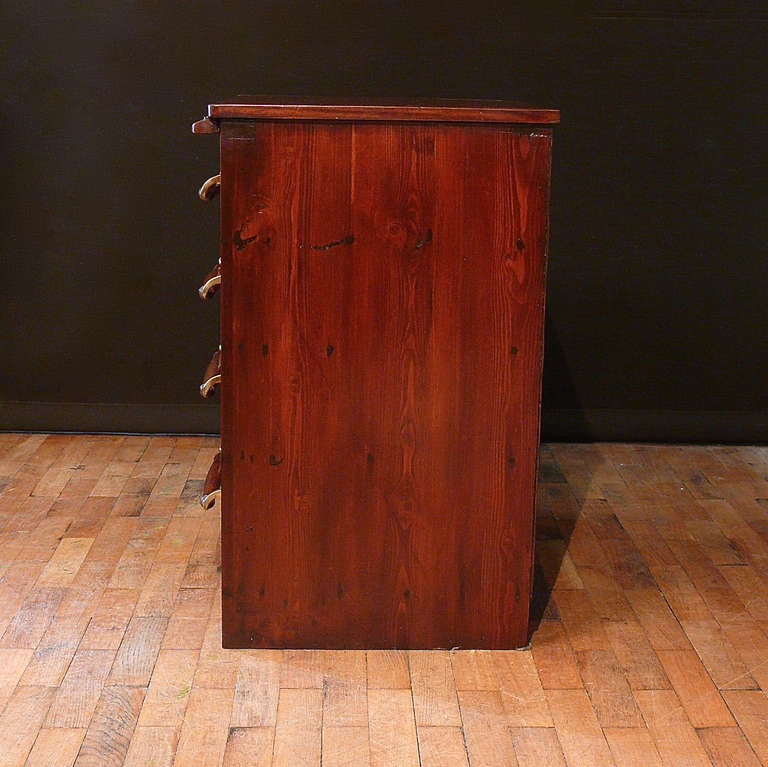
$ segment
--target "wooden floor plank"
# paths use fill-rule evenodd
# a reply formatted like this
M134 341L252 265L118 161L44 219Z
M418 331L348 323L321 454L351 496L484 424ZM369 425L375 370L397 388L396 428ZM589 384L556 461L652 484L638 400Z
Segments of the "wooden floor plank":
M0 445L0 765L46 767L123 764L132 767L277 765L490 767L498 765L719 767L768 763L768 449L617 444L543 446L538 497L537 559L545 589L535 597L540 618L527 651L239 651L221 649L220 510L201 511L196 499L218 442L211 438L1 434Z
M78 755L86 730L69 728L42 728L39 733L32 749L23 767L72 767Z
M230 716L233 696L233 691L226 689L205 689L193 688L190 694L190 698L181 732L174 762L174 767L216 767L222 763L229 731Z
M534 633L531 643L534 660L544 689L581 689L583 685L572 649L561 623L557 621L543 620Z
M604 767L614 764L609 748L585 690L547 690L546 694L557 734L567 762L580 767Z
M494 663L499 682L499 688L508 723L512 727L551 727L553 724L548 705L531 651L506 651L494 653Z
M545 764L549 767L565 767L565 761L560 743L554 728L512 728L510 734L519 767L541 767ZM514 761L509 763L514 765Z
M637 620L627 621L607 621L604 627L612 648L622 668L631 689L668 689L670 685L656 653L653 649L645 631Z
M232 727L229 732L223 762L223 767L271 767L274 737L274 727Z
M337 727L323 727L322 762L323 767L370 767L370 752L368 727Z
M754 751L763 764L768 764L768 697L763 691L741 690L730 690L722 693L735 718Z
M240 660L231 719L231 726L235 728L275 727L280 687L280 678L282 658L282 652L277 650L258 650L244 654Z
M466 651L455 651L451 653L451 660L456 690L499 690L499 680L494 663L493 653L486 650L468 650Z
M0 719L0 767L22 767L37 737L56 690L49 687L27 686L19 686L8 702Z
M367 706L367 688L366 655L365 651L331 651L326 654L323 690L323 724L332 727L365 727L368 721Z
M48 561L37 582L37 586L68 586L74 579L95 539L91 538L63 538L60 542L53 555Z
M63 680L57 690L46 721L46 727L60 727L83 728L88 726L116 654L109 650L77 650Z
M420 765L413 704L410 690L368 689L369 730L371 767L416 767Z
M602 728L642 727L643 723L624 673L612 651L594 650L586 650L575 653L584 684Z
M168 620L161 617L134 617L130 621L116 656L109 678L109 684L140 686L148 686L160 648Z
M468 755L472 767L498 767L498 765L516 765L516 759L512 742L509 733L507 717L499 690L458 690L459 702Z
M272 765L276 767L293 767L297 765L320 765L322 729L322 690L313 688L281 688L278 706Z
M410 689L410 678L407 653L403 651L391 650L367 650L367 671L368 687L372 689Z
M323 688L325 655L321 651L313 650L286 650L283 654L283 660L280 684L281 688Z
M418 732L419 750L421 763L421 767L468 767L467 756L461 727L419 727Z
M665 767L710 767L710 761L681 703L673 690L647 690L634 693L648 728L651 733L660 756Z
M461 725L457 696L449 651L412 651L408 653L415 713L417 726L427 726L455 727Z
M2 712L33 656L33 650L20 648L8 649L2 648L0 652L0 714Z
M75 767L121 767L125 759L145 695L144 688L112 686L104 688L76 760Z
M58 587L37 587L32 589L5 631L0 641L0 647L34 649L37 645L53 619L58 609L64 595L63 589Z
M663 767L661 759L650 732L644 727L633 727L625 728L605 728L604 732L617 767Z
M173 727L146 727L138 726L134 732L126 758L124 767L172 767L178 739L178 730Z
M689 650L659 652L661 662L672 685L688 715L689 720L694 727L710 727L731 726L735 724L720 694L696 653Z
M194 651L178 650L161 650L158 655L140 714L139 721L140 726L181 728L191 691L199 653Z
M698 734L714 767L760 767L761 763L748 743L740 729L735 727L723 727L699 729Z

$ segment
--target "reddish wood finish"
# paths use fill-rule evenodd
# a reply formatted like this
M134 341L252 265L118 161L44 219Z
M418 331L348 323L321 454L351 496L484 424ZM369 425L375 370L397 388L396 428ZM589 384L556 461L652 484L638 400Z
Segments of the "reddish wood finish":
M221 376L221 350L217 349L214 353L205 370L200 388L201 395L205 398L212 396L220 382Z
M202 300L207 300L213 296L219 289L221 281L220 263L217 263L211 271L205 277L201 286L198 290L198 294Z
M219 452L214 457L208 470L204 481L203 492L204 496L208 495L221 487L221 453Z
M222 200L222 338L225 379L222 384L223 630L225 647L380 648L512 648L527 644L532 560L534 493L538 439L551 131L504 125L223 121L221 144Z
M559 111L555 109L539 108L508 101L455 99L409 100L397 99L311 100L282 96L243 95L227 101L210 104L208 112L212 120L239 118L248 119L295 119L304 120L313 119L369 121L397 121L486 122L548 124L559 122ZM194 132L212 132L206 124L205 129Z
M213 134L219 132L219 128L217 123L207 117L206 117L193 123L192 128L192 132L195 134Z

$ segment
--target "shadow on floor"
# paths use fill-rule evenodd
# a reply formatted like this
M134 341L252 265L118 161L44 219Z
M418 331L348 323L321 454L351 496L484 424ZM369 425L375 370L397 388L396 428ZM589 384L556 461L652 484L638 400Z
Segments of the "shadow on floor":
M561 568L572 534L585 502L585 498L578 498L574 493L551 448L546 443L540 446L536 507L536 549L529 629L529 642L543 619L560 620L557 606L551 598L554 581ZM548 312L546 319L543 394L543 408L554 402L557 408L576 413L583 411L559 338L557 330ZM547 577L539 555L543 542L557 542L547 547ZM575 427L576 433L588 435L590 431L586 418ZM587 472L580 478L587 485L591 484L593 464L586 463ZM556 513L567 506L567 513Z

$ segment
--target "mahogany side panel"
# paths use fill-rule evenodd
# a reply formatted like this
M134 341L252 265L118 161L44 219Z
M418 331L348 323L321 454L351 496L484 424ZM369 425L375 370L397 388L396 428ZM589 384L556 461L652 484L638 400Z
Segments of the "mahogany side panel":
M425 123L222 122L222 354L227 377L222 383L223 601L224 645L230 647L381 648L512 648L527 643L538 433L551 131L510 126Z

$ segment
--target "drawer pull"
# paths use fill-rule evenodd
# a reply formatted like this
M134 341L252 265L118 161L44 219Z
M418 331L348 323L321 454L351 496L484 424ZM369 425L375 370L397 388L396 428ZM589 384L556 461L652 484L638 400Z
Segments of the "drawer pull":
M210 134L219 133L219 128L216 122L207 117L204 118L193 123L192 128L192 133L197 134Z
M213 296L221 284L221 259L206 277L198 292L199 295L202 300L206 300Z
M200 387L200 393L203 398L207 398L213 394L216 386L221 382L221 346L212 357L205 371L203 382Z
M213 176L206 180L200 188L198 193L201 200L205 201L209 201L218 194L220 190L221 180L221 175L219 174Z
M218 451L207 473L200 501L201 506L206 510L210 509L221 496L221 450Z

